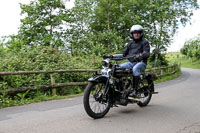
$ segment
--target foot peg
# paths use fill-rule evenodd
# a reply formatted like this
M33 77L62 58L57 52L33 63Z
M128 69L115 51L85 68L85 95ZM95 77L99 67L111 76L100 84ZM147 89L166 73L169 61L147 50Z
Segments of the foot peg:
M158 94L158 92L151 92L151 94Z
M129 94L129 97L133 97L133 98L137 97L136 92L135 90L133 91Z

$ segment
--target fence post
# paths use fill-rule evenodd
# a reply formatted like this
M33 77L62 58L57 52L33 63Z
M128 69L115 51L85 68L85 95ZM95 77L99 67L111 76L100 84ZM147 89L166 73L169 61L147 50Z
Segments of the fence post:
M177 70L176 69L176 65L175 64L173 68L175 69L173 71Z
M178 65L178 67L181 67L181 62L179 62Z
M55 78L52 73L51 75L50 73L51 83L52 85L55 84ZM54 87L52 90L52 95L56 95L56 89Z
M170 67L167 68L167 73L169 73L170 69Z
M163 69L161 69L161 75L163 75Z

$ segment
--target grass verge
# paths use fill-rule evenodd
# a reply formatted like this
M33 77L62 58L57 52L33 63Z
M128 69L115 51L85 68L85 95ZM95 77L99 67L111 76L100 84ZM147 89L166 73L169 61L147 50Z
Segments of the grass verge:
M2 108L14 106L18 106L28 104L40 102L54 100L56 100L70 98L80 96L84 95L83 94L83 92L78 94L73 94L65 96L60 96L56 95L52 96L41 95L32 99L31 98L15 99L9 98L9 97L4 95L0 95L0 109Z
M182 73L180 70L178 71L176 71L178 72L172 75L165 76L161 78L158 78L155 82L154 80L155 85L157 83L159 83L171 80L178 78Z
M193 58L188 58L180 53L181 52L172 52L174 53L170 53L166 54L166 56L168 60L171 64L180 64L181 62L181 66L187 68L200 69L200 60L192 59Z

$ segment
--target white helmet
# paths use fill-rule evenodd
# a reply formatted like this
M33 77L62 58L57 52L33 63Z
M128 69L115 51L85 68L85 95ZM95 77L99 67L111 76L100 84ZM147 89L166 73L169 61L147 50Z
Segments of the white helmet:
M143 37L143 32L144 30L142 26L140 25L133 25L130 30L130 37L133 38L133 34L134 32L138 32L142 35L140 36Z

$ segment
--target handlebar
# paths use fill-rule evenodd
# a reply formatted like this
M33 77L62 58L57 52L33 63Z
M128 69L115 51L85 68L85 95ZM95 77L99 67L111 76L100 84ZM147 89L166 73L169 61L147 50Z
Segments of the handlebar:
M131 56L129 56L117 58L111 58L111 60L116 60L117 61L126 59L135 58L135 55Z
M106 55L102 57L105 59L109 58L109 59L117 61L131 58L135 58L136 56L137 55L128 56L124 57L123 54L118 54L114 55Z

